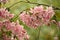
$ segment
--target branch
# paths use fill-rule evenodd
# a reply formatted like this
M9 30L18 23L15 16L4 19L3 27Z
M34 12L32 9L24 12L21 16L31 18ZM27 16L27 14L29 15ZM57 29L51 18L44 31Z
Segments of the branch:
M27 0L25 1L29 2L31 1Z
M13 4L9 7L7 8L10 8L17 4L21 2L32 4L42 5L45 6L49 7L50 6L46 4L42 4L31 2L27 0L27 2L24 1L20 1ZM54 10L60 10L60 8L52 6Z

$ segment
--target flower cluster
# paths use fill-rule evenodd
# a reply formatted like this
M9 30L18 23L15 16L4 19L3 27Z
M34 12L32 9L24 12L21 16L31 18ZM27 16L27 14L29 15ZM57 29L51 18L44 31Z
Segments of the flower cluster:
M4 9L6 8L1 8L0 11L0 18L4 20L6 21L1 21L0 19L0 31L1 33L3 29L3 40L15 40L17 39L13 37L16 36L18 39L19 40L24 40L24 39L28 40L29 36L28 37L26 30L22 27L24 26L20 25L18 21L16 22L10 22L9 18L10 19L14 17L14 15L9 13L8 10ZM12 37L8 37L6 33L7 31L11 31L12 32L11 35ZM3 18L4 18L5 19L3 19Z
M6 19L10 19L14 17L14 14L12 14L9 12L7 12L9 11L5 9L7 8L0 8L0 18Z
M44 24L48 25L50 21L50 20L54 15L55 14L53 8L52 7L48 7L44 8L43 6L37 6L33 8L31 8L29 12L22 12L20 15L20 19L28 26L35 28Z

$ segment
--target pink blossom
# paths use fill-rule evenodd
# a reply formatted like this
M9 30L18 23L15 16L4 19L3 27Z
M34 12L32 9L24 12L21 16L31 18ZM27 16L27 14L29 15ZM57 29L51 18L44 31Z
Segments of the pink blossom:
M25 23L27 24L25 25L31 25L32 20L31 19L30 15L29 15L24 12L20 15L20 19Z
M50 20L54 15L55 14L53 8L51 7L47 7L45 10L43 6L36 6L38 7L31 8L29 12L28 13L30 12L32 15L30 15L25 12L21 13L20 15L20 19L28 26L35 28L44 24L48 25L50 21Z
M5 21L0 21L0 32L3 26L4 28L5 26L6 31L11 31L12 32L11 35L12 33L14 38L14 35L16 35L19 40L23 40L22 39L24 40L25 39L23 38L28 39L26 30L24 29L22 25L20 25L18 21L16 22L10 22L10 19L14 17L14 15L9 12L7 12L9 11L4 8L0 8L0 18L1 18ZM3 37L4 40L11 40L11 37L7 36L7 34L2 33L4 34ZM13 38L13 40L16 40L16 37L15 39Z
M46 24L48 24L50 20L54 15L55 14L53 8L51 7L47 7L47 9L46 9L44 14L43 15L43 22Z
M6 28L8 31L12 31L12 34L17 36L19 40L23 40L22 39L24 40L25 37L26 39L27 33L25 29L24 29L22 25L21 26L18 22L14 23L16 22L5 21L7 22L4 22L4 24Z
M16 23L14 29L13 28L12 33L16 35L17 36L19 40L24 40L24 39L27 35L27 33L25 29L24 30L22 25L19 25L19 23Z
M35 9L30 8L30 12L33 13L39 13L43 11L44 9L42 5L41 6L37 6L33 8Z
M6 28L9 32L10 29L11 31L14 30L15 24L14 22L6 21L5 20L4 24Z
M14 17L14 14L12 14L9 12L7 12L9 11L5 9L7 8L0 8L0 17L6 19L10 19Z
M22 25L21 26L18 22L14 23L16 22L5 21L5 22L0 22L0 30L2 25L3 26L7 29L5 30L7 31L11 31L13 35L16 35L19 40L24 40L24 38L27 40L29 39L29 37L25 29L24 29ZM3 35L3 39L6 40L11 40L11 37L7 36L4 32ZM13 39L15 40L14 37ZM3 25L1 24L3 23Z
M34 19L34 17L29 15L24 12L20 15L20 19L27 25L31 27L35 28L40 25L40 20Z
M4 32L3 36L3 40L11 40L10 36L9 38Z

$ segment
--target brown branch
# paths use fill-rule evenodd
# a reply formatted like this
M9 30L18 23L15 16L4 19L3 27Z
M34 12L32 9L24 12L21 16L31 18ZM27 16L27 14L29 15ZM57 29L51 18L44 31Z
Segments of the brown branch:
M50 6L46 4L42 4L31 2L27 0L27 2L23 1L20 1L15 3L8 7L9 8L10 8L17 4L22 2L26 3L33 4L41 5L49 7ZM54 10L60 10L60 8L53 6L52 6Z

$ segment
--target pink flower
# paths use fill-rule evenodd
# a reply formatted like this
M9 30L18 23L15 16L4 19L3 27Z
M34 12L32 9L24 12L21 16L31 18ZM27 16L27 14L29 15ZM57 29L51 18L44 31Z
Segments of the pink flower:
M9 38L4 32L3 36L3 40L11 40L10 36Z
M34 19L34 17L29 15L30 14L26 14L24 11L20 16L20 19L27 25L31 27L35 28L40 25L40 20Z
M44 14L43 15L43 22L46 24L48 24L50 20L54 15L55 14L53 8L51 7L47 7L47 9L46 9Z
M32 7L28 13L29 13L30 11L31 15L26 13L26 12L21 13L20 15L20 19L28 26L35 28L39 26L42 26L44 24L48 25L50 21L50 20L54 15L55 14L53 8L51 7L47 7L45 10L43 6L36 6L38 7L34 7L32 10Z
M4 24L7 30L12 32L12 34L17 36L19 40L21 40L25 38L26 38L27 33L25 29L24 29L22 25L20 25L17 21L16 23L14 22L11 23L10 21L5 21Z
M19 40L24 40L25 37L26 39L27 33L26 31L23 27L23 26L16 22L14 29L12 31L13 34L17 36Z
M20 15L20 19L25 23L29 25L30 25L32 20L31 19L30 15L29 15L24 12Z
M10 19L14 17L14 14L12 14L9 12L7 12L9 11L5 9L7 8L0 8L0 17L6 19Z
M5 20L4 24L7 30L9 31L12 30L10 31L14 30L15 24L14 22L6 21Z
M41 6L37 6L33 8L35 9L30 8L30 12L33 13L39 13L43 11L44 9L42 5Z
M12 40L10 39L15 40L16 40L16 38L14 39L15 34L19 40L29 39L28 38L27 33L25 29L24 29L22 25L20 25L18 21L16 22L10 22L10 19L14 17L14 15L12 14L9 13L11 12L7 12L9 11L4 8L0 8L0 18L1 18L5 21L0 21L0 32L2 28L3 29L2 27L5 27L6 31L5 29L4 32L11 31L12 32L11 35L13 35L13 38L12 38L8 36L6 35L8 34L3 33L3 39L6 40ZM24 19L23 19L23 20L27 21Z
M20 19L24 21L22 22L27 22L27 23L31 21L30 15L29 15L24 12L20 15L21 18Z

